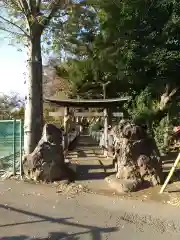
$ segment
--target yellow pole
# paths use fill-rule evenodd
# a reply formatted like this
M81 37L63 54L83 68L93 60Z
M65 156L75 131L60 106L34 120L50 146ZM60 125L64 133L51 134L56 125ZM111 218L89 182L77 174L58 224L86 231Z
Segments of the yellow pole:
M174 172L176 167L178 164L180 160L180 153L179 153L175 162L174 163L174 164L169 173L161 189L159 193L162 194L170 180Z

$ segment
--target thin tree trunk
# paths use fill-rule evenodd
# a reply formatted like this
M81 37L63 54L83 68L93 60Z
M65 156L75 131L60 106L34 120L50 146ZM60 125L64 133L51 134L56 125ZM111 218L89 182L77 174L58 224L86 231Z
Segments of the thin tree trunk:
M43 106L42 83L42 68L41 45L41 34L36 35L32 39L30 43L29 50L29 58L28 63L29 71L28 88L26 104L25 111L25 115L24 138L24 144L25 154L28 154L32 152L35 148L41 137L43 124Z

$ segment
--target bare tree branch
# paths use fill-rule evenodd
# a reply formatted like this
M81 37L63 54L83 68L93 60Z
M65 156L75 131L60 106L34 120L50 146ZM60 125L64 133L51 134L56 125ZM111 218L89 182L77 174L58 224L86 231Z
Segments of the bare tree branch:
M174 88L176 89L173 89L169 95L171 98L178 90L178 88Z
M34 10L34 9L36 6L36 0L29 0L28 2L29 8L33 16Z
M48 26L51 20L54 16L58 10L58 8L57 7L53 7L49 15L47 16L49 17L45 17L41 23L42 25L43 31L45 27Z
M21 0L14 0L17 1L18 7L19 5L20 10L25 17L29 25L30 16L30 12L28 11L27 13L27 11L24 7Z
M16 24L1 16L0 15L0 19L1 19L11 25L14 26L23 32L26 37L30 38L29 34L28 36L28 33L25 32L21 27Z
M22 9L18 1L12 1L14 0L9 1L3 0L3 7L9 9L10 6L11 8L13 4L13 8L15 6L17 9L18 10L22 11Z
M166 107L168 103L175 94L177 92L178 88L175 88L169 93L170 86L167 84L165 88L165 92L161 95L159 107L159 108L162 112Z
M20 5L21 4L23 10L24 8L24 14L25 14L27 19L29 20L31 13L28 3L26 0L19 0Z
M37 7L36 0L30 0L29 3L30 10L33 16L36 15L38 15L39 11L39 9Z
M51 10L50 14L41 21L42 26L42 30L44 30L44 28L48 26L51 20L55 15L59 9L63 9L62 10L66 8L70 3L70 0L52 0L49 4L47 8L47 9L51 9ZM42 0L38 0L40 1Z
M17 5L22 13L23 13L27 20L28 20L26 14L26 12L22 4L21 0L17 0L14 2L17 2L13 4L17 4Z
M25 0L3 0L3 4L8 8L10 7L10 8L14 7L12 8L16 7L16 9L22 12L26 17L27 18L29 18L30 14L30 8L29 10L28 2Z
M7 29L2 27L0 27L0 30L7 32L11 34L21 36L26 36L24 34L18 33Z
M38 9L40 9L41 3L42 0L36 0L36 4Z

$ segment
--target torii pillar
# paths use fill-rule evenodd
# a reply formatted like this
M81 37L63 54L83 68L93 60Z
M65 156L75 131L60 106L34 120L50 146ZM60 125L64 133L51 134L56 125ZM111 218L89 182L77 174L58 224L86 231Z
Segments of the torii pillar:
M105 147L104 154L107 158L108 154L108 111L106 107L104 110L104 145Z
M69 116L69 109L70 108L66 107L64 109L64 153L66 156L67 149L68 151L68 130Z

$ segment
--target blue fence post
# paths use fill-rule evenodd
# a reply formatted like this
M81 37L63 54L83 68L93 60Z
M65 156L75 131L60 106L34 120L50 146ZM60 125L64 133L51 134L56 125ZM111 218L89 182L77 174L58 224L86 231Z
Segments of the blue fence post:
M16 135L16 121L14 118L13 123L13 175L16 175L16 137L15 139Z

